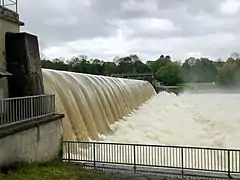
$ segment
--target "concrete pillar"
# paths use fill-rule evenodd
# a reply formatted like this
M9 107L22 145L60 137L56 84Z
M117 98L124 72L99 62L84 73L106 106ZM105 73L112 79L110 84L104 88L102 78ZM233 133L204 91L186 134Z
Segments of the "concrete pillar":
M25 24L19 21L19 15L11 10L0 6L0 69L5 70L6 70L5 50L5 36L6 32L13 32L15 33L20 32L20 26L22 26ZM1 79L0 80L0 99L6 97L8 97L8 87L7 78L3 78Z
M39 52L38 40L37 36L32 35L27 33L6 33L6 45L5 43L6 53L7 71L13 74L8 79L9 97L17 97L28 96L39 95L44 94L44 90L42 73L40 57Z

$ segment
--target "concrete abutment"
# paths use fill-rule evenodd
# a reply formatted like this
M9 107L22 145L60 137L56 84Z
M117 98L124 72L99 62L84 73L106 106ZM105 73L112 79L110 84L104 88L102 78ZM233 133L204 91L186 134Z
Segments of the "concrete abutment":
M20 27L24 25L24 23L20 22L18 13L15 12L0 5L0 70L7 71L12 74L9 78L0 78L0 110L5 109L11 116L7 120L10 124L1 124L2 119L0 117L0 170L6 170L12 167L17 168L25 164L34 163L43 163L57 159L58 159L61 152L62 128L62 120L65 116L61 114L50 113L46 111L44 106L49 107L40 101L34 99L33 96L44 95L44 90L43 81L37 36L26 33L20 33ZM21 110L29 110L38 112L38 115L34 116L34 112L30 119L23 120L16 122L10 118L14 116L18 118L18 113L14 109L16 104L15 100L23 97L29 98L31 104L26 104L27 100L21 102L25 102L24 107L15 107ZM7 99L7 101L10 105L6 106L6 98L15 98L13 99ZM39 113L39 108L44 114ZM25 114L29 114L29 112L24 112Z

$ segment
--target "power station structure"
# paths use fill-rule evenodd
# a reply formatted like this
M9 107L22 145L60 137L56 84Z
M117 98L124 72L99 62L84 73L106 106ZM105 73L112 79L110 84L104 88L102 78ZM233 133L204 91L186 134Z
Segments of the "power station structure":
M20 27L25 25L24 24L24 23L19 20L19 14L16 12L18 11L17 4L17 0L0 0L0 67L1 77L9 76L11 74L7 72L6 52L5 46L6 42L6 33L19 33L20 31ZM8 90L8 82L7 78L1 78L0 81L0 98L4 98L9 97Z
M37 37L28 33L20 32L20 27L25 25L20 21L18 11L18 4L17 0L0 0L0 171L4 171L7 169L21 166L21 164L33 162L45 162L54 159L58 154L61 146L61 120L65 115L55 113L55 94L45 94L44 91L38 43Z

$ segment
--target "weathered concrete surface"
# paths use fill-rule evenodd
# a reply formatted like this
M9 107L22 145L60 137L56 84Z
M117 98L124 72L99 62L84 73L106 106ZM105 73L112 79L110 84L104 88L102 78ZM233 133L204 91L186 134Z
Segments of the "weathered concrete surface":
M124 180L128 179L135 180L139 179L146 180L146 179L153 180L157 179L162 180L172 180L189 179L201 180L205 179L206 180L217 180L228 179L227 173L204 172L198 171L184 170L184 174L181 173L181 170L175 169L157 168L156 166L155 168L151 167L141 167L137 166L137 170L135 174L132 166L125 165L109 164L97 163L95 168L93 167L93 163L89 162L82 163L76 162L71 162L71 164L74 164L78 166L82 166L86 168L86 169L99 170L103 172L99 178L101 179L108 180L118 180L122 179ZM235 174L231 176L234 178L232 179L240 179L240 174Z
M25 163L29 163L33 162L36 163L40 163L49 161L58 157L61 149L61 119L57 118L59 119L51 120L47 122L41 123L41 121L29 122L27 125L27 122L16 126L15 130L10 129L6 127L0 130L2 131L9 131L1 135L0 142L0 168L22 165L20 164Z
M0 69L2 69L6 70L5 50L5 36L6 32L14 32L16 33L20 31L20 26L23 25L23 24L19 22L18 16L19 15L9 10L4 8L0 8ZM0 80L0 98L7 97L8 97L8 88L7 79L5 78L1 79Z
M105 172L107 171L103 171L100 175L99 177L95 178L95 180L220 180L229 179L227 178L210 177L192 176L183 176L179 175L161 174L162 173L156 174L150 174L136 173L124 172L114 171L110 172L112 171ZM238 178L233 178L236 179L240 179Z
M131 173L117 172L104 172L99 178L99 180L101 179L108 180L179 180L182 178L172 177L162 176L142 174L138 173L138 174Z
M223 180L223 178L219 178L215 177L208 177L190 176L184 176L178 175L180 176L174 175L160 174L152 174L134 173L127 172L113 171L104 171L100 173L99 172L99 176L92 180ZM228 179L226 178L224 178L224 179ZM238 179L240 178L235 178Z
M28 96L39 95L44 94L44 90L42 73L40 57L39 50L38 40L37 36L32 35L27 33L6 33L6 56L7 68L8 72L12 73L12 76L8 78L9 90L9 97L15 97Z

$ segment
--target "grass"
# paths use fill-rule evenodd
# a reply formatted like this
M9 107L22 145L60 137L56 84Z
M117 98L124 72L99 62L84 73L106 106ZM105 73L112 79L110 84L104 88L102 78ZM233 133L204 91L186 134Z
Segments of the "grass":
M21 169L13 171L11 171L6 174L1 174L0 172L0 180L88 180L97 179L101 176L102 172L101 171L97 171L84 169L80 166L77 166L60 163L50 163L46 165L29 165Z

